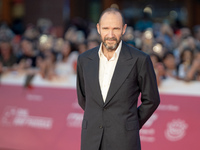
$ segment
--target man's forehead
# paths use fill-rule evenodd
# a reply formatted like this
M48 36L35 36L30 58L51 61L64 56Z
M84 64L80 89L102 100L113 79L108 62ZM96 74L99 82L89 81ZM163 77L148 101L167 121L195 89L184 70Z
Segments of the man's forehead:
M120 13L115 11L111 11L109 12L105 12L101 17L99 23L105 19L107 19L111 17L113 17L111 18L115 17L119 19L120 17L122 23L122 17Z

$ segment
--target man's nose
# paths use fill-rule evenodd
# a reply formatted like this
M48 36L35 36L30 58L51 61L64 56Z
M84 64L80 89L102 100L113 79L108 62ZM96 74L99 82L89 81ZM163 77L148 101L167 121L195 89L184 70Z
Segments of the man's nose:
M108 37L113 37L114 35L113 31L111 30L109 30L108 35Z

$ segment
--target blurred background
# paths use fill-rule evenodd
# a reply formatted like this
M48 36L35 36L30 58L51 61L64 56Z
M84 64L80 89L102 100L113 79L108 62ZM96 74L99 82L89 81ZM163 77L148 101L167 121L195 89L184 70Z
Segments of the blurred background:
M199 60L200 55L199 51L200 47L200 19L197 17L200 12L200 0L163 0L158 2L154 0L134 0L136 1L126 0L122 1L116 0L84 0L80 1L76 0L60 0L56 1L50 0L0 0L0 70L1 74L11 71L25 72L34 77L35 73L40 73L42 78L50 80L60 80L66 77L70 73L75 73L76 67L76 59L79 54L100 44L100 40L96 30L96 26L100 13L106 8L111 7L115 7L121 10L128 26L125 36L123 38L127 43L151 55L151 56L158 79L158 84L167 77L179 79L187 81L196 80L200 80ZM33 77L28 78L33 80ZM68 67L65 67L66 63Z
M131 46L135 47L151 56L156 75L161 98L161 104L156 112L141 132L142 145L149 150L149 146L154 150L164 150L168 148L185 150L192 149L196 150L200 146L198 142L194 140L200 133L199 127L200 121L198 115L200 111L198 107L200 103L200 9L200 0L108 0L17 0L0 0L0 150L47 150L60 150L64 149L71 150L78 150L80 142L80 132L83 111L78 107L75 88L76 82L76 65L78 55L100 44L100 38L96 30L96 24L102 11L109 7L114 7L120 9L128 26L125 34L122 39Z

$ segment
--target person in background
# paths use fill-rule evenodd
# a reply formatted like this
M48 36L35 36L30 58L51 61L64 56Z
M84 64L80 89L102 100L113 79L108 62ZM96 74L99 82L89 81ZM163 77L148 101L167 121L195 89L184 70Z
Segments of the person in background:
M87 43L87 50L91 49L98 46L100 43L98 40L94 39L95 40L88 40Z
M77 51L78 55L83 53L84 52L88 50L87 45L87 41L85 41L83 42L78 44L77 49Z
M151 19L151 14L146 12L143 12L143 16L142 19L138 20L135 25L135 29L141 31L142 32L149 28L152 28L153 26L152 17Z
M163 62L165 69L165 74L166 78L172 78L176 79L177 77L177 68L174 55L173 54L173 53L168 51L168 52L165 53L162 60L163 60Z
M51 81L55 79L56 78L55 67L56 60L56 56L55 52L51 51L46 51L45 55L42 59L42 57L38 57L37 60L37 66L39 69L39 73L42 77L44 79Z
M5 71L9 71L14 69L15 67L16 69L17 59L13 52L12 47L10 42L6 41L2 41L1 43L0 41L0 63L2 67L1 67L2 69L1 70L5 72Z
M74 48L73 49L72 43L71 43L68 41L64 41L63 45L62 46L60 54L59 53L58 59L55 66L55 71L57 76L61 78L66 78L70 75L74 73L74 60L75 62L78 56L76 56L78 55L72 52Z
M195 55L194 59L190 68L190 70L188 70L186 77L186 79L184 80L188 81L195 80L200 81L200 51L197 51L195 54Z
M21 70L27 69L30 68L35 68L36 66L36 54L33 48L33 45L31 41L27 39L22 39L21 44L21 54L18 59L18 69Z
M198 48L200 48L200 25L197 25L193 27L193 31L195 40L195 42Z
M197 48L197 46L195 42L195 40L192 36L188 36L183 39L182 40L178 46L179 47L176 47L173 51L174 57L175 55L176 63L177 65L181 63L181 61L180 63L181 59L180 57L183 52L183 50L185 50L187 48L194 52Z
M159 35L162 40L163 40L163 44L166 48L170 50L174 49L174 35L173 30L170 26L170 25L165 23L163 24L162 25L160 29L160 35Z
M181 79L185 80L187 73L190 69L192 65L193 59L194 53L193 55L193 50L192 50L189 48L185 48L182 52L180 58L180 64L178 65L178 69L177 71L179 80L180 79Z
M151 53L150 56L151 60L153 64L154 69L156 76L158 86L161 84L163 79L165 79L165 69L163 63L162 63L160 58L157 54L153 53Z

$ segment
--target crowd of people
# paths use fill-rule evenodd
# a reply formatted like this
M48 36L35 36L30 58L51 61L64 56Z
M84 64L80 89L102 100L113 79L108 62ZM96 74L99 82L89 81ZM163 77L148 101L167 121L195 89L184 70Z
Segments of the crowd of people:
M64 79L71 74L76 74L76 63L78 55L100 44L100 38L96 30L96 24L89 22L89 23L82 19L77 18L69 23L66 29L53 27L51 21L42 19L35 25L29 24L21 34L17 34L12 28L4 23L0 23L0 74L3 75L13 71L22 72L30 75L39 74L43 79L51 81ZM158 85L160 85L164 79L171 78L187 81L195 80L200 81L200 25L195 26L192 30L186 27L174 28L166 23L154 23L150 26L142 29L131 26L128 26L125 34L122 39L129 44L150 55L152 60L157 78Z

